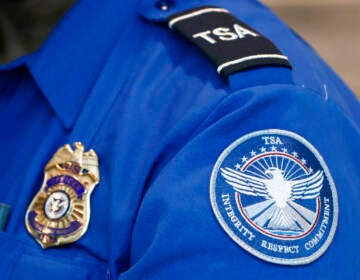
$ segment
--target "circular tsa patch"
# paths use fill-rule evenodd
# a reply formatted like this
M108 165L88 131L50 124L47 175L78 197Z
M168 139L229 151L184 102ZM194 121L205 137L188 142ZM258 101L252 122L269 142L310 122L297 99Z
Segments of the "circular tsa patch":
M211 176L210 191L211 201L214 212L221 225L226 232L238 245L259 258L269 262L286 265L298 265L310 263L320 257L330 245L336 229L338 216L338 204L335 186L325 162L317 150L306 140L300 136L291 132L279 130L264 130L249 134L232 143L221 155L216 163Z

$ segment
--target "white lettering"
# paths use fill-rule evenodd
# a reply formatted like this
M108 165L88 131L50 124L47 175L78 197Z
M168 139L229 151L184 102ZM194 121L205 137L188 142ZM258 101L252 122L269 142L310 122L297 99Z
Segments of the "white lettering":
M264 240L262 240L261 245L261 247L265 248L270 251L287 254L298 254L299 252L299 247L298 245L292 246L288 246L279 244L275 244Z
M247 34L248 35L255 37L259 36L259 34L253 32L243 27L238 24L234 24L233 26L235 31L240 39L244 38Z
M259 36L260 35L256 33L239 25L240 24L234 24L233 26L233 30L230 29L232 28L224 27L218 27L212 30L208 30L201 32L192 35L193 38L201 38L210 43L211 44L216 44L217 42L210 34L216 36L219 40L224 41L231 41L245 38L247 35L255 37Z
M270 137L268 136L263 136L262 139L264 140L265 144L266 145L270 145L269 140Z
M330 199L325 197L324 198L324 214L318 231L313 238L309 241L304 244L306 250L309 250L313 248L320 242L323 237L326 230L329 222L330 210L330 203L329 205Z
M269 136L264 136L263 135L262 140L264 140L265 145L283 145L283 143L280 138L281 137Z
M251 241L256 237L253 233L244 226L239 219L235 214L231 205L230 200L230 195L228 194L222 194L223 205L227 207L223 208L225 209L227 215L230 219L236 229L246 238Z
M232 31L231 33L229 28L219 27L220 28L216 28L211 32L215 35L218 36L220 40L225 41L230 41L238 39L238 36L234 33Z
M209 36L207 35L211 33L211 31L207 30L208 31L204 31L193 35L192 37L194 38L198 38L200 37L204 39L210 43L213 44L217 43L216 42L216 40L215 40Z

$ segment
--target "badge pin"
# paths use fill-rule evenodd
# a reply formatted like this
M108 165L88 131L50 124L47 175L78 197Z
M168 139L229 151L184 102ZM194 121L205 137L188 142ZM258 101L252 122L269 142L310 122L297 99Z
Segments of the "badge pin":
M90 217L90 196L93 190L99 181L98 157L92 149L84 153L84 146L79 142L74 143L75 150L68 144L58 149L45 168L44 180L41 188L32 201L27 210L25 219L26 227L29 232L43 248L62 245L74 242L83 236L87 230Z

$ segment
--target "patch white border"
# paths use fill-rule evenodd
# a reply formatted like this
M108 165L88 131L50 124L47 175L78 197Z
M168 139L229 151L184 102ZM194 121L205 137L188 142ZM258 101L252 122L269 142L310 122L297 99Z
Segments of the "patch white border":
M330 245L334 237L337 228L339 212L337 190L336 192L335 184L327 165L321 155L311 143L301 136L293 132L277 129L269 129L265 130L261 130L247 134L236 140L225 149L218 158L211 173L210 184L210 200L213 211L219 223L226 233L241 247L255 256L265 261L272 263L284 265L303 265L308 264L316 260L323 255ZM253 248L237 236L231 229L223 218L218 208L216 201L215 186L216 188L216 179L221 165L226 157L237 147L242 143L254 137L267 134L265 133L282 135L291 137L306 146L313 154L319 162L324 171L326 177L328 181L332 193L333 205L333 219L328 237L322 246L314 253L308 256L294 259L289 259L273 257L265 254Z

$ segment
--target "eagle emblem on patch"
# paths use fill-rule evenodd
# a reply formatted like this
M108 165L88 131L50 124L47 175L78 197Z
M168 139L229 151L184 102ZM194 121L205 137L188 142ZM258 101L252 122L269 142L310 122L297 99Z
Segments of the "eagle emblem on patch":
M300 265L309 263L317 259L326 251L332 240L337 226L338 214L338 203L335 185L325 161L319 153L307 140L292 132L281 130L264 130L245 135L232 144L221 154L214 167L211 178L210 187L210 196L213 210L221 226L236 243L252 254L264 260L274 263L288 265Z
M91 150L84 152L84 146L79 142L74 143L75 149L74 151L70 145L66 145L58 149L51 160L46 164L43 185L30 204L26 213L25 221L27 230L43 248L61 245L77 241L87 231L90 215L90 196L96 185L99 181L98 158L95 152Z

